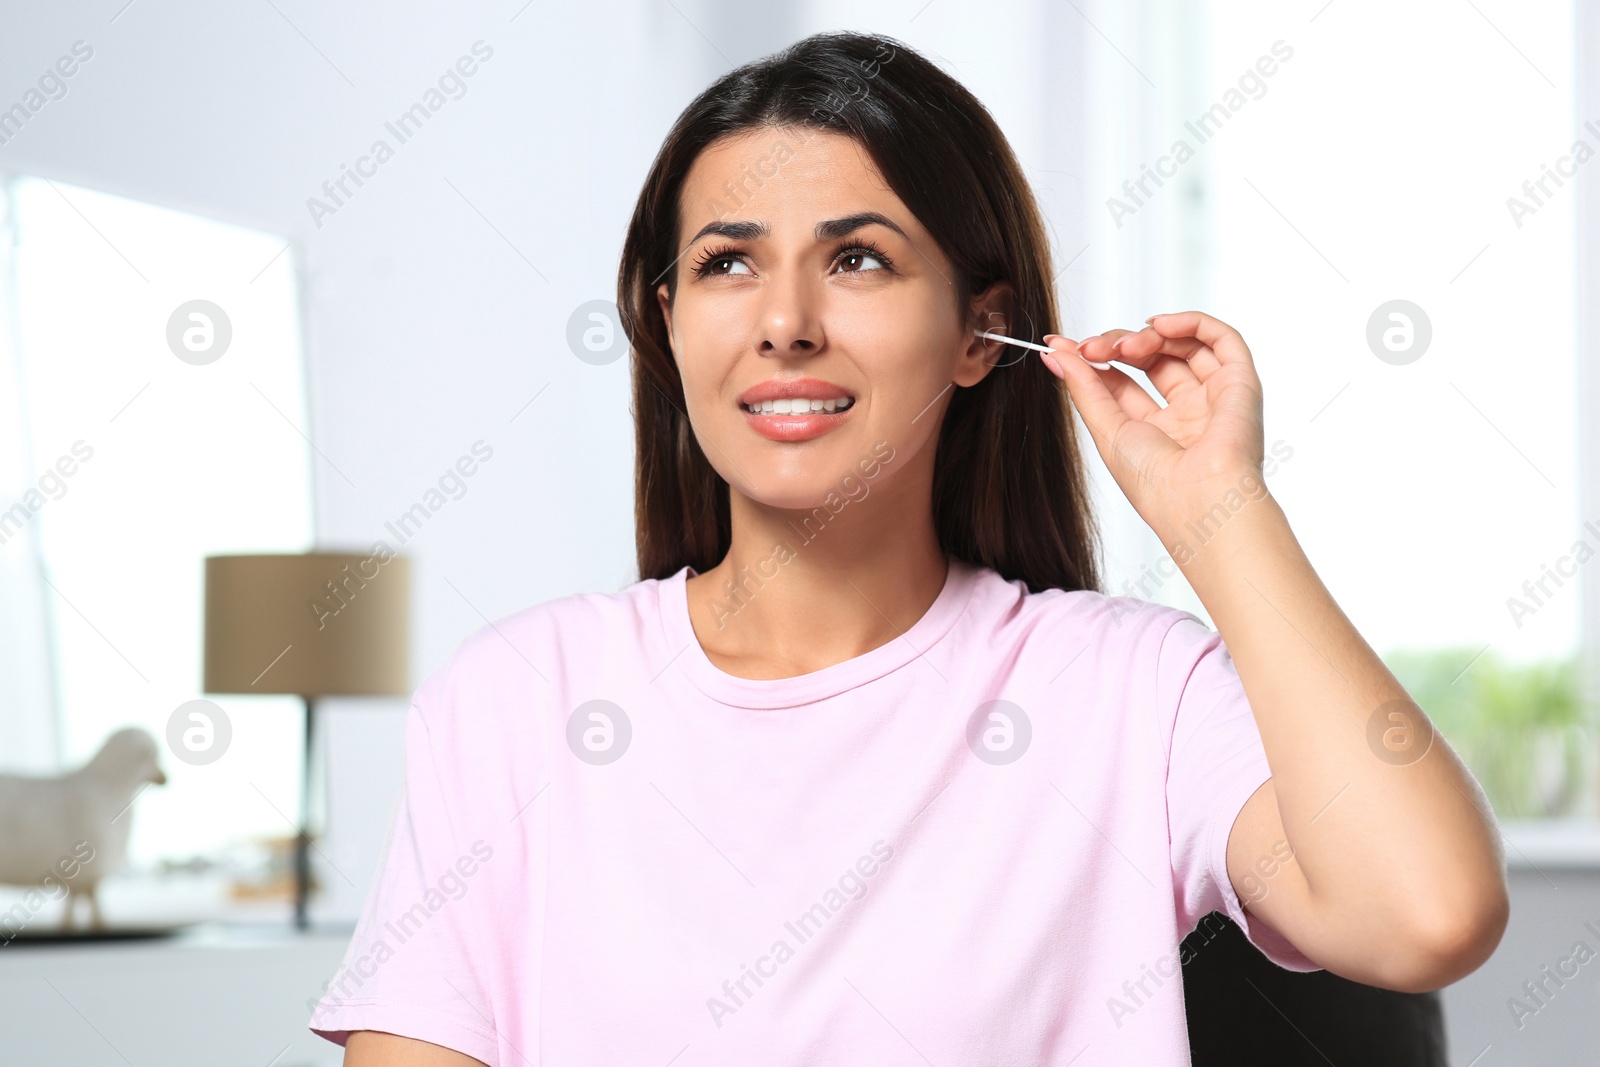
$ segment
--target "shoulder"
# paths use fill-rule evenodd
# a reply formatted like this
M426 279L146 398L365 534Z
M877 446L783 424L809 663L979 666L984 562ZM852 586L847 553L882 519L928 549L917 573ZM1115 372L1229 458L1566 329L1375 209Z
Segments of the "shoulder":
M462 637L447 660L427 677L417 691L419 704L436 707L461 704L465 698L480 706L500 698L518 699L547 690L554 679L584 670L604 671L608 664L622 659L637 660L642 648L660 640L659 598L664 580L639 581L614 592L577 592L555 597L482 624Z
M1014 642L1075 640L1081 645L1093 644L1105 651L1120 650L1159 656L1167 642L1188 643L1213 633L1194 613L1175 607L1130 596L1114 596L1095 590L1066 590L1054 588L1031 592L1022 579L1007 579L990 567L972 567L973 588L968 613L975 622Z

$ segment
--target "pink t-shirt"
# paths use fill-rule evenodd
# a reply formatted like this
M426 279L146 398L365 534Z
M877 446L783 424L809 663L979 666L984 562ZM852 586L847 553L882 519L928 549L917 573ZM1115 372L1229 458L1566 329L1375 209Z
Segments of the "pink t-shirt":
M1219 637L1190 613L1131 598L1055 590L1035 594L991 570L953 561L938 600L903 636L860 656L796 678L750 681L723 672L706 657L690 626L685 582L691 568L611 594L574 594L523 611L474 632L417 691L408 719L405 788L379 874L344 960L309 1021L313 1031L342 1045L352 1029L384 1030L459 1050L493 1067L547 1064L888 1064L1172 1065L1189 1063L1178 943L1210 911L1225 911L1272 960L1294 970L1318 969L1280 935L1245 915L1226 874L1225 851L1235 815L1271 773L1237 673Z

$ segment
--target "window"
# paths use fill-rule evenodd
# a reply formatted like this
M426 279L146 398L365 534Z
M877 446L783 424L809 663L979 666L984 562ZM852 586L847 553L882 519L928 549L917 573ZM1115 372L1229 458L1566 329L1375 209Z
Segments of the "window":
M1600 530L1585 529L1579 515L1573 172L1575 139L1600 144L1575 118L1571 7L1489 4L1448 9L1386 8L1381 28L1337 4L1290 19L1263 6L1213 4L1207 10L1208 93L1185 110L1197 127L1213 103L1228 105L1203 142L1186 126L1165 132L1194 146L1201 190L1192 210L1206 236L1193 269L1217 314L1238 326L1256 353L1266 392L1266 441L1293 451L1268 476L1303 545L1342 608L1469 763L1502 819L1595 815L1593 717L1579 699L1580 560L1600 551ZM1152 130L1151 157L1169 149Z
M5 769L54 774L84 764L118 726L141 725L156 738L168 784L146 788L134 804L127 876L102 887L108 920L159 913L193 917L227 906L226 879L216 870L208 881L155 877L200 856L202 866L249 854L250 843L294 834L300 767L301 705L296 697L210 697L229 713L234 733L226 758L206 766L188 766L165 743L168 718L179 705L202 694L203 557L216 552L307 551L312 543L311 459L294 252L285 238L35 176L1 177L5 205L0 304L7 321L0 342L0 626L7 635L43 635L10 647L3 660Z
M1280 39L1295 50L1253 100L1213 137L1208 246L1215 303L1255 327L1269 398L1269 437L1304 441L1277 484L1319 550L1311 554L1376 647L1466 645L1526 661L1567 652L1577 643L1578 599L1571 588L1517 622L1506 606L1578 534L1572 187L1560 188L1523 218L1508 211L1509 199L1532 202L1522 186L1571 149L1574 129L1569 9L1506 9L1498 29L1468 7L1448 18L1434 10L1387 12L1386 48L1372 49L1372 27L1329 8L1316 22L1267 32L1227 5L1212 5L1211 64L1219 96ZM1385 361L1366 342L1368 320L1393 299L1408 299L1423 311L1411 328L1381 313L1384 329L1415 329L1417 342L1404 365ZM1416 40L1430 41L1426 66L1406 59ZM1350 56L1365 53L1369 62L1352 78Z

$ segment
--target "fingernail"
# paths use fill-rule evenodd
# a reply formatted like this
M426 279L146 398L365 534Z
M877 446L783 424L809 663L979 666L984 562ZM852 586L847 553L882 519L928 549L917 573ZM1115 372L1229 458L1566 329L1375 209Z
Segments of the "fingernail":
M1143 321L1147 324L1151 324L1153 319L1159 315L1153 315L1147 318Z
M1055 376L1064 380L1064 371L1055 358L1048 354L1044 353L1040 353L1040 358Z
M1125 334L1112 343L1111 348L1114 352L1120 352L1120 345L1132 334Z
M1082 360L1090 366L1100 370L1108 370L1112 368L1110 362L1097 362L1089 359L1080 352L1079 355Z

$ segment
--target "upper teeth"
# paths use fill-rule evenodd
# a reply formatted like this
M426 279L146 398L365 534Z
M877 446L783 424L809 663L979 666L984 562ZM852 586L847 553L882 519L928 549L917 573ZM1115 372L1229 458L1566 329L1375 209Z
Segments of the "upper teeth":
M846 409L852 406L854 398L832 399L823 400L819 399L789 398L763 401L744 405L748 412L762 414L797 414L820 411L825 412L833 412Z

